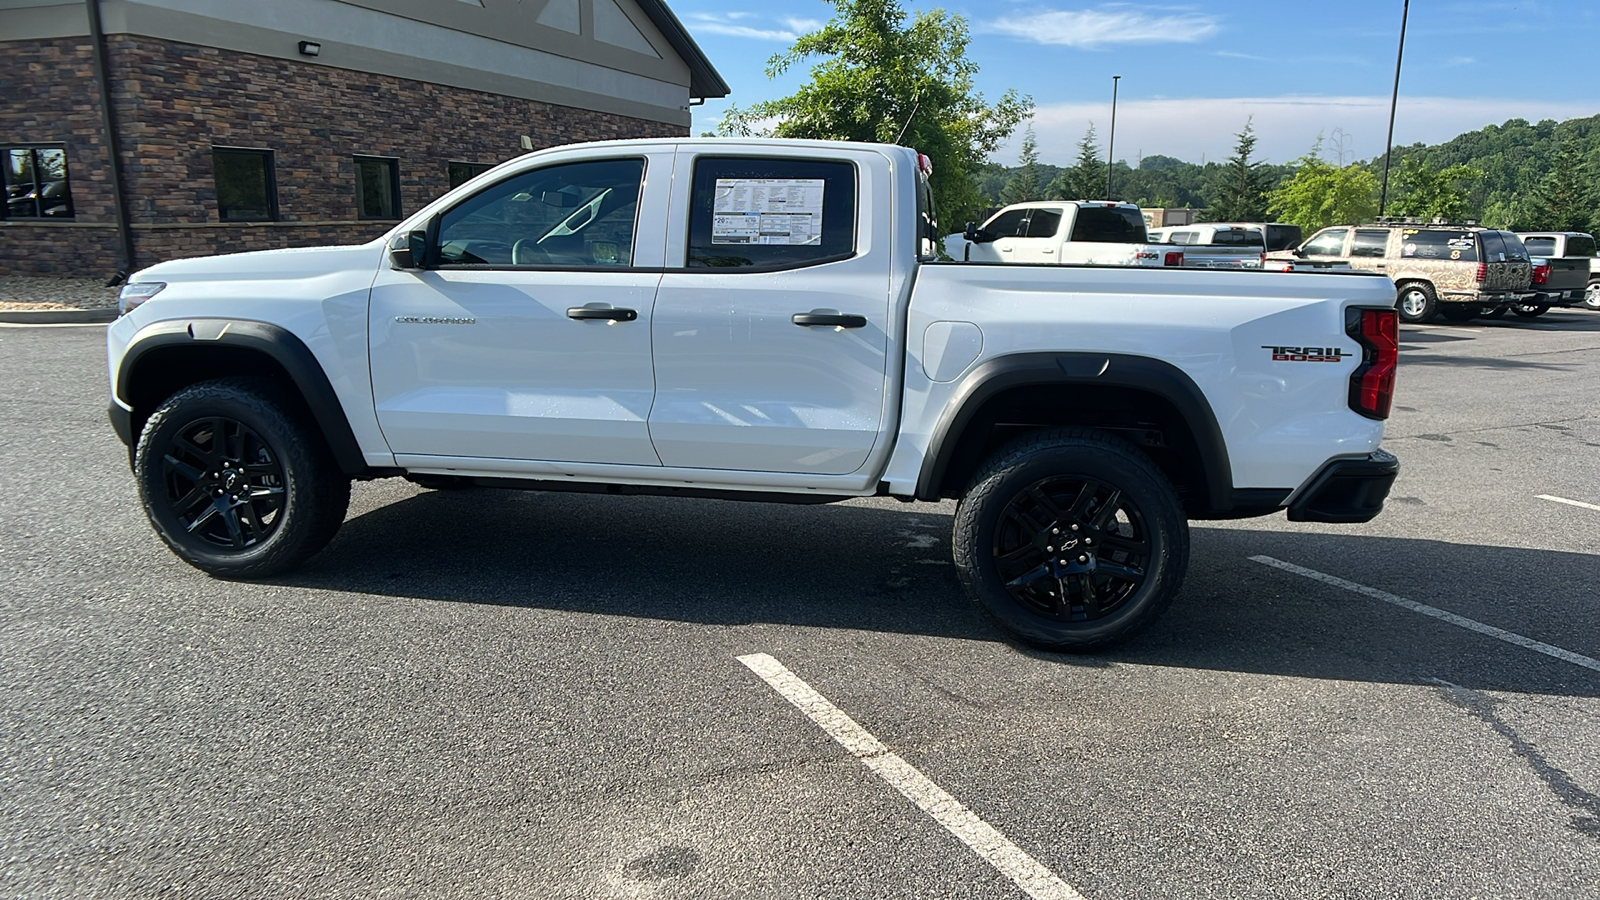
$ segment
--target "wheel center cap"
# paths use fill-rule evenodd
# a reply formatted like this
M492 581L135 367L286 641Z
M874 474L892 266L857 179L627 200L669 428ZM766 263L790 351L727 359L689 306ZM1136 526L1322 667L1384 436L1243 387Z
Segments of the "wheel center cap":
M222 487L226 490L230 492L238 488L243 479L241 475L236 471L230 471L224 477L222 481Z

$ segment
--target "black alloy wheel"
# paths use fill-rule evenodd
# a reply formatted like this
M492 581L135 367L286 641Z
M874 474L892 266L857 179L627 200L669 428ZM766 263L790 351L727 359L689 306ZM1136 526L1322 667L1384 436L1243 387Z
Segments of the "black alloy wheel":
M341 525L348 505L350 481L338 468L321 437L294 399L266 379L234 378L198 383L168 398L147 420L134 453L135 473L145 510L158 535L180 559L212 575L229 578L262 578L294 567L327 545Z
M1059 476L1042 479L1017 494L1001 513L991 551L997 571L1008 593L1020 605L1043 617L1064 622L1089 622L1115 614L1146 580L1152 548L1143 513L1120 490L1101 480L1078 476Z
M996 453L978 473L956 512L953 545L958 577L972 599L1005 630L1027 644L1054 651L1085 652L1112 646L1148 627L1169 606L1181 585L1187 564L1189 536L1181 501L1162 471L1141 451L1114 436L1092 429L1058 429L1027 435Z
M267 540L278 526L283 512L286 477L283 467L268 444L249 426L231 418L213 417L191 421L177 432L160 462L168 510L188 534L205 543L232 550L243 550Z

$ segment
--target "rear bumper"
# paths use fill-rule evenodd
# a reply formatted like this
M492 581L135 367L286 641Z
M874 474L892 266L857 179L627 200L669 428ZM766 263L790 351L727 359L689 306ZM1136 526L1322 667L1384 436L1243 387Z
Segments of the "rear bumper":
M1565 290L1551 291L1542 291L1532 302L1557 306L1569 306L1583 303L1585 288L1574 288Z
M1307 482L1288 505L1287 518L1292 521L1333 523L1357 523L1370 521L1382 511L1384 501L1399 471L1399 461L1394 455L1380 449L1364 457L1332 460Z

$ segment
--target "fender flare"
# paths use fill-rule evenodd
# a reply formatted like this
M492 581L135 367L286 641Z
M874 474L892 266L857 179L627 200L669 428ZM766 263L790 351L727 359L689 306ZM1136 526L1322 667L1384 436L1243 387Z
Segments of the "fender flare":
M1187 374L1170 363L1148 357L1120 354L1072 352L1042 352L998 356L979 365L965 378L936 423L919 475L915 496L922 500L939 500L940 488L966 426L989 399L1010 388L1046 385L1082 385L1129 388L1149 392L1171 403L1182 417L1196 443L1205 475L1207 498L1213 513L1224 513L1234 507L1234 491L1226 443L1214 413L1203 392Z
M300 338L282 327L257 321L206 318L158 322L143 328L129 343L117 368L117 400L131 406L128 394L131 377L141 360L153 351L174 346L199 344L232 346L261 353L275 362L286 372L320 430L339 467L347 476L356 477L367 472L368 467L342 406L319 360ZM119 433L130 446L138 436L131 434L131 421L126 436Z

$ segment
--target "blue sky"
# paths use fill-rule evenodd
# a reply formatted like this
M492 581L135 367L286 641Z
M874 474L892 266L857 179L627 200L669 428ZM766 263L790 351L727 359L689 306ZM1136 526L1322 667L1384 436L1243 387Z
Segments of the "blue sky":
M991 101L1010 87L1034 97L1041 161L1065 165L1092 120L1103 150L1110 117L1111 75L1121 75L1116 124L1116 156L1134 165L1140 155L1165 154L1197 162L1228 156L1247 117L1253 116L1260 157L1279 163L1301 156L1322 132L1326 158L1369 158L1382 152L1402 4L1400 0L1237 0L1225 3L1090 3L1065 0L953 0L943 3L901 1L910 12L939 6L965 17L972 32L971 59L979 65L978 88ZM1396 144L1435 143L1510 117L1563 119L1600 113L1600 80L1596 40L1600 35L1600 0L1412 0L1395 130ZM831 18L833 5L815 0L758 3L738 0L673 0L673 9L733 89L730 97L695 109L694 134L713 129L729 103L742 105L787 94L807 79L804 67L776 81L765 77L765 63L801 33ZM997 162L1015 164L1017 137L996 153Z

